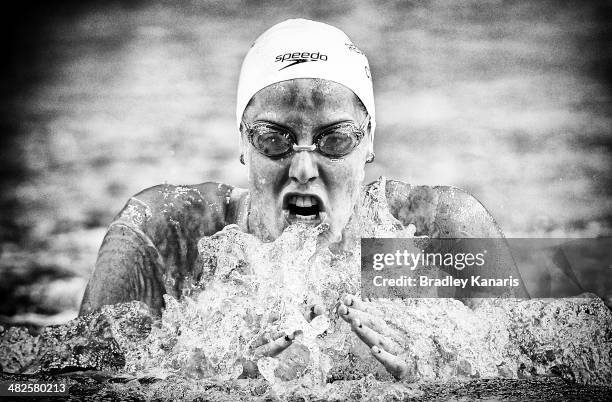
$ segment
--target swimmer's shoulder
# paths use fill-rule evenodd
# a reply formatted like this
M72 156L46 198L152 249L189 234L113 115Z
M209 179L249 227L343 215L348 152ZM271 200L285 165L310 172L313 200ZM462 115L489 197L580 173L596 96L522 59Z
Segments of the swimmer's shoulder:
M478 199L467 191L453 186L441 186L413 185L395 180L386 180L386 195L391 213L405 225L414 224L417 229L416 235L426 235L434 237L497 237L502 236L501 229L491 214Z
M198 184L184 185L161 184L143 190L131 197L114 220L127 223L136 226L149 234L155 234L168 225L172 225L183 231L193 232L198 235L209 235L218 231L231 222L232 214L236 201L245 191L237 187L222 183L214 182L205 182Z

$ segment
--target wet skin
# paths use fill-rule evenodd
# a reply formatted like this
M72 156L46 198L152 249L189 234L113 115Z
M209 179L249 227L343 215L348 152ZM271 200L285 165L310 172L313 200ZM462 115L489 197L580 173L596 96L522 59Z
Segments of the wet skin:
M369 301L363 301L358 297L351 295L345 295L337 307L337 314L345 321L350 324L352 330L358 337L362 341L369 347L372 354L386 369L390 373L397 379L403 379L409 372L408 365L404 360L396 355L403 352L401 346L394 340L401 336L399 333L388 326L382 317L382 313Z
M250 212L248 223L249 231L264 240L272 240L278 237L289 224L285 216L288 199L293 195L315 196L326 216L324 220L330 227L328 234L330 241L338 241L353 211L364 177L364 166L372 145L370 135L366 134L358 146L348 155L340 159L333 160L316 152L299 151L280 159L273 159L261 154L252 146L243 129L242 150L249 174ZM341 85L330 81L314 79L296 79L267 86L254 96L243 114L243 121L249 124L259 121L275 123L290 130L295 136L298 145L313 145L313 137L321 130L333 124L346 121L359 125L363 122L367 115L360 101L352 91ZM312 225L320 224L319 220L313 220Z
M248 221L249 231L260 238L272 240L278 237L289 224L283 212L286 207L288 195L295 194L317 196L327 216L325 222L330 225L328 240L337 243L342 237L342 232L351 217L363 180L366 160L372 149L372 141L369 132L352 152L344 158L335 161L316 152L298 152L281 159L272 159L258 152L250 143L243 129L242 150L249 173L250 213ZM290 129L295 135L298 145L311 145L315 136L320 130L333 124L345 121L351 121L358 125L366 118L366 113L360 101L352 91L341 85L330 81L310 79L296 79L268 86L254 96L243 114L243 121L249 125L257 121L271 122ZM394 342L384 334L385 326L379 312L352 296L346 296L337 310L339 315L350 324L353 331L370 349L373 354L395 378L402 378L406 372L406 364L393 354L399 352ZM262 356L274 356L292 344L294 336L278 338L260 347ZM313 306L312 311L313 315L324 311L323 306Z

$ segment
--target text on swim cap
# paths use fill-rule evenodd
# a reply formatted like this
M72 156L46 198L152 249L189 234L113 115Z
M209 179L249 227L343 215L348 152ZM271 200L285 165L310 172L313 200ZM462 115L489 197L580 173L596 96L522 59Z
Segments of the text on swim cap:
M303 59L306 61L312 61L319 60L326 61L328 56L324 54L320 54L320 52L294 52L292 53L286 53L281 55L277 55L275 59L276 62L291 61L299 60Z
M297 64L308 62L319 61L326 61L328 56L319 52L294 52L292 53L287 53L280 55L276 55L275 62L291 61L292 63L280 68L279 71Z

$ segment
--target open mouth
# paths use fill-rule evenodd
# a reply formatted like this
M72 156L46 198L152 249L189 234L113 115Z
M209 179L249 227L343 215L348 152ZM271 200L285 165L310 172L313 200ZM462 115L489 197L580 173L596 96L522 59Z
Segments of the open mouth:
M327 215L324 209L323 203L319 197L313 195L287 194L284 199L283 204L283 211L285 219L289 224L297 222L301 222L309 224L318 224L322 222L326 219Z

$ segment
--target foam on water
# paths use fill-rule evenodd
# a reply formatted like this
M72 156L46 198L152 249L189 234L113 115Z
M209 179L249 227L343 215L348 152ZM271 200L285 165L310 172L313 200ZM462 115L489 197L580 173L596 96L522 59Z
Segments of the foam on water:
M359 233L365 230L376 231L369 234L386 235L404 228L391 216L381 219L380 208L376 208L375 201L385 189L381 186L362 194L362 202L350 224L353 236L347 236L347 245L342 252L332 252L324 244L325 223L316 227L298 224L292 225L273 243L263 243L251 235L243 232L235 225L228 226L213 236L202 238L198 245L199 255L197 276L185 281L190 286L183 290L183 296L180 301L165 295L166 308L160 324L153 329L142 352L128 359L128 371L148 371L155 373L185 371L197 377L213 377L221 380L235 378L243 374L243 366L247 360L254 360L253 351L264 339L275 338L283 334L299 334L293 345L278 357L259 359L257 365L260 373L272 383L298 377L313 383L323 383L329 375L332 359L347 358L347 344L354 344L348 326L336 317L335 308L343 294L359 294L360 272ZM327 312L308 323L303 313L314 304L325 306ZM371 224L374 218L378 225Z
M192 375L225 379L236 378L242 374L245 360L254 359L253 351L263 339L272 339L284 334L299 334L294 344L281 358L264 358L256 362L260 373L273 384L278 380L297 377L308 378L309 382L324 383L331 366L330 357L321 350L321 342L331 345L333 329L337 325L333 307L344 293L359 293L359 256L350 253L334 255L327 249L317 249L319 235L325 226L314 228L301 225L292 225L273 243L266 244L232 226L210 237L202 239L199 244L201 276L181 302L166 296L166 308L159 327L153 329L148 347L149 355L139 359L133 370L151 370L187 371ZM314 303L328 307L328 312L308 322L303 313Z
M330 251L324 241L325 224L315 228L299 224L291 225L275 242L263 243L232 224L214 235L200 239L198 269L183 292L181 301L165 295L166 308L160 321L140 347L126 352L126 371L163 378L170 374L217 381L237 379L255 368L268 382L276 395L282 395L297 387L324 386L325 381L359 379L372 374L380 380L393 379L372 356L368 347L351 332L349 325L337 317L335 307L344 294L360 294L360 254L359 241L360 237L414 237L414 227L404 228L387 210L384 178L364 192L349 226L342 251ZM608 353L612 351L609 336L612 331L612 318L599 299L573 299L566 301L550 301L484 300L472 309L455 299L408 299L404 300L380 300L373 303L380 311L386 330L385 335L398 346L397 355L409 365L408 379L442 380L499 377L516 378L527 373L545 374L552 370L562 370L575 380L588 383L604 383L612 368ZM298 332L298 336L291 346L278 356L256 359L253 352L263 341ZM546 326L547 334L572 334L562 339L540 335L541 327L531 318L535 313L541 321L546 316L567 318L550 320ZM325 305L326 312L309 323L303 313L313 304ZM567 342L590 350L576 355L567 352ZM604 356L594 365L583 361L582 355Z

